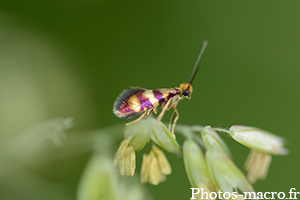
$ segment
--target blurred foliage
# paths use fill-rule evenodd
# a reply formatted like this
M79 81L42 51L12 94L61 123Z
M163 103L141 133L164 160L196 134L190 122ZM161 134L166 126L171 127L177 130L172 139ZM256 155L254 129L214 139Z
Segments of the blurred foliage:
M112 104L120 92L130 86L138 86L148 88L174 87L187 81L203 41L208 39L209 43L201 61L199 72L193 83L194 92L190 101L184 100L178 107L180 115L178 123L229 127L234 124L250 125L262 128L286 138L290 152L289 157L274 157L267 179L253 185L257 191L279 191L288 192L290 188L298 186L300 177L298 170L300 152L298 142L300 138L297 127L299 122L300 48L300 27L299 14L300 2L296 1L287 2L278 0L256 1L157 1L35 1L10 1L2 0L0 5L0 127L1 149L14 148L18 143L35 142L39 137L24 138L22 133L29 128L44 121L58 117L74 117L74 127L66 136L67 141L77 137L79 144L91 135L83 130L94 130L125 121L115 118L112 112ZM42 150L37 160L29 166L25 163L27 151L22 152L16 157L1 151L0 199L74 199L80 178L90 156L91 149L85 147L90 143L84 143L82 152L76 148L62 156L66 150L43 154ZM158 186L147 186L155 199L186 199L190 197L191 191L184 169L181 156L167 155L174 171L166 182ZM249 151L225 137L237 164L241 167ZM115 151L124 134L120 132L111 148ZM140 160L142 154L138 154L136 160ZM169 113L163 119L168 121Z

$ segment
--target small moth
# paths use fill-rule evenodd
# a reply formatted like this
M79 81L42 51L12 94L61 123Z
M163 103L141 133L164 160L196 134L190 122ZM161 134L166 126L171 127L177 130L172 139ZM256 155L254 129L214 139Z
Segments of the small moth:
M113 108L113 112L117 117L122 118L129 119L137 115L140 115L140 117L133 121L126 124L127 125L137 122L143 119L147 116L149 116L152 112L157 113L158 106L161 106L161 111L157 118L158 121L160 121L167 110L171 109L172 107L174 111L171 117L169 124L169 129L175 138L174 129L177 121L179 117L178 111L176 107L180 101L184 98L190 99L193 90L191 84L198 70L197 66L202 55L207 45L207 41L204 41L203 45L192 71L189 82L187 83L183 83L178 87L158 89L153 90L136 87L132 87L128 90L124 90L119 96L114 103ZM171 131L171 125L173 130ZM173 120L173 127L172 125Z

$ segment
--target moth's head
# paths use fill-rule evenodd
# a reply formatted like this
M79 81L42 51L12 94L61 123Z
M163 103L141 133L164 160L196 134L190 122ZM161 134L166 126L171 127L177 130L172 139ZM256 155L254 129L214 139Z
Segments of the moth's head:
M179 88L181 95L182 96L188 99L192 98L191 97L191 94L193 90L191 85L187 83L182 83L179 87Z

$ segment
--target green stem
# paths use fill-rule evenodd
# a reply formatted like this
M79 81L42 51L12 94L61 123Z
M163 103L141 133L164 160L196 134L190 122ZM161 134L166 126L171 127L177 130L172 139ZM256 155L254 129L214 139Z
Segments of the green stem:
M196 125L190 126L186 125L182 125L178 124L180 125L176 125L175 130L175 132L177 132L181 134L187 138L188 139L192 139L196 141L201 145L204 146L204 144L200 136L199 137L200 132L205 128L202 126Z
M214 131L228 133L226 134L232 135L232 132L228 130L221 128L212 128Z

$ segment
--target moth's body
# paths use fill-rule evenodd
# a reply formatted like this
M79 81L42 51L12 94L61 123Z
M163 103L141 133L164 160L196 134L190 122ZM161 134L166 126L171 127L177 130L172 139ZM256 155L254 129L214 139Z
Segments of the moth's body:
M114 103L113 110L114 113L117 117L122 118L129 119L137 115L141 116L132 122L125 124L127 125L139 121L148 116L153 112L157 113L157 107L161 105L161 111L156 120L161 120L165 112L171 108L173 108L174 111L169 124L169 129L171 132L171 125L173 120L172 133L175 138L174 132L174 128L178 119L179 114L176 107L180 100L184 98L190 99L193 90L191 84L194 78L197 71L197 66L203 52L207 44L207 40L203 44L202 48L194 66L189 82L190 83L183 83L178 87L170 88L166 89L158 89L150 90L136 87L129 90L123 91ZM176 118L174 118L176 113Z
M127 90L123 91L117 99L114 104L113 111L117 117L122 118L129 119L137 115L142 115L134 121L127 124L127 125L133 123L142 119L149 115L153 112L157 113L157 107L160 106L162 110L157 119L160 121L166 111L173 107L174 111L169 124L169 129L170 129L172 121L176 113L177 117L175 119L173 124L172 133L174 132L174 128L179 115L178 111L177 111L176 107L180 100L184 98L190 99L192 91L192 86L186 83L182 83L180 87L157 89L151 90L140 88L132 88L131 90Z
M114 108L114 112L118 117L122 118L129 119L137 115L150 110L156 111L156 110L159 105L164 105L168 101L173 101L179 100L179 94L180 92L178 88L163 89L159 89L151 90L140 88L133 88L130 90L126 90L120 94L120 97L115 101Z

